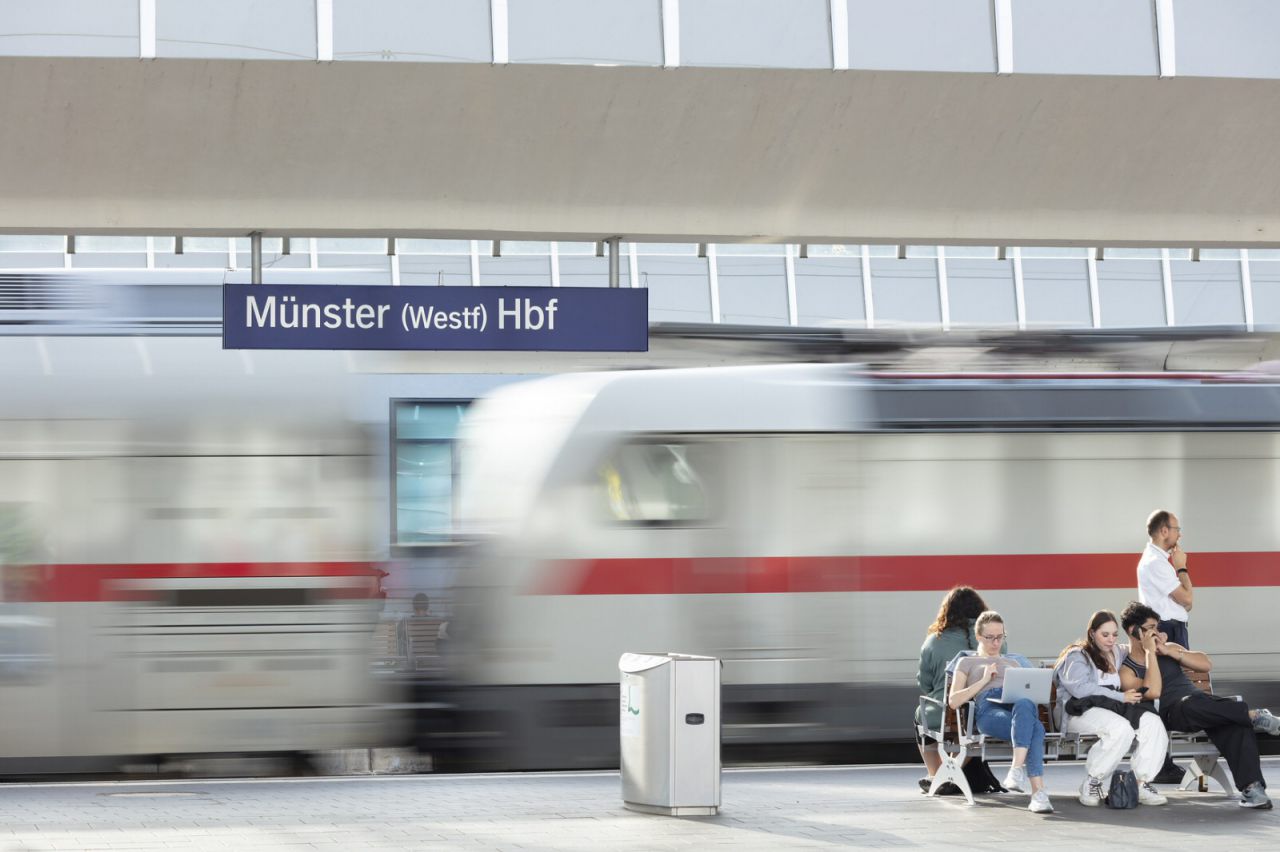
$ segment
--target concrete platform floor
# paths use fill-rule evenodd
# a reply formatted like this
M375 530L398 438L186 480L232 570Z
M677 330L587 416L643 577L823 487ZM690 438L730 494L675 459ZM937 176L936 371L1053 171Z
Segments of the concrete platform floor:
M622 808L617 772L484 775L371 776L336 778L0 784L0 850L331 849L584 850L657 850L726 847L763 850L892 847L1024 850L1046 848L1274 849L1280 836L1280 810L1260 812L1239 809L1234 795L1170 792L1170 805L1121 811L1083 807L1073 797L1083 777L1083 764L1049 765L1046 775L1057 813L1044 817L1027 812L1025 794L983 796L972 808L961 798L926 799L917 789L918 766L737 769L724 771L721 812L715 817L674 818L639 814ZM1280 762L1267 758L1263 771L1280 778Z

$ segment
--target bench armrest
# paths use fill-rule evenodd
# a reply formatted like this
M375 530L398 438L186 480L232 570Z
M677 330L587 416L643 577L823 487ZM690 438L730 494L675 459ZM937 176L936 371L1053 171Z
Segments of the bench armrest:
M921 695L918 702L921 720L927 719L927 710L932 707L939 708L941 712L942 724L939 730L930 729L927 724L923 722L917 725L922 734L940 742L944 737L946 725L946 716L947 708L943 702L926 695Z
M959 708L952 710L947 702L921 695L919 699L919 703L923 716L925 707L935 707L941 709L943 721L942 730L937 731L929 730L923 725L919 726L927 735L936 740L942 740L945 734L947 726L946 721L948 713L955 713L957 721L957 735L971 740L976 734L974 729L976 714L974 700L967 701Z

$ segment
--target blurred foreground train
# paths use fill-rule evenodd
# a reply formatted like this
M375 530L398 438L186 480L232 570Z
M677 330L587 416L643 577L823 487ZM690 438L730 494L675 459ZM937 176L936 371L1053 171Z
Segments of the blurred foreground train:
M374 744L394 734L395 723L369 661L381 600L383 507L375 493L375 432L350 416L350 396L341 376L314 375L300 366L296 352L251 359L220 350L218 339L4 338L0 422L0 772L115 769L131 758L200 754L291 753Z
M448 563L452 593L444 668L391 675L379 669L389 624L382 597L388 564L388 400L411 395L415 378L294 368L313 353L222 353L214 339L80 342L73 368L8 362L0 412L0 766L138 755L286 752L398 744L411 736L443 766L515 769L617 765L617 658L626 651L674 650L723 658L725 744L808 758L853 743L909 739L917 649L945 588L969 582L1005 614L1014 651L1052 658L1098 607L1119 608L1131 597L1146 513L1161 505L1179 512L1198 590L1191 642L1215 656L1217 681L1260 705L1280 700L1280 642L1268 628L1280 600L1280 386L1238 378L877 377L844 365L797 365L565 375L510 384L473 405L462 432L456 548L423 549L418 561ZM106 353L132 360L130 370L114 369Z

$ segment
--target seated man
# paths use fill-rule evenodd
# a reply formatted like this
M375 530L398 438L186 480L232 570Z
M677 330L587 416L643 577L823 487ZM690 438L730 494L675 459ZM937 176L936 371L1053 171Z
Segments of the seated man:
M1246 703L1202 692L1184 673L1183 667L1199 672L1209 672L1213 664L1205 653L1191 651L1168 641L1166 635L1158 631L1159 617L1153 609L1137 602L1131 602L1122 613L1122 629L1140 645L1146 635L1155 635L1157 666L1150 669L1138 663L1134 657L1125 658L1120 671L1123 690L1146 688L1145 699L1159 698L1159 714L1168 730L1186 732L1204 731L1226 760L1237 788L1241 791L1240 807L1260 809L1272 809L1261 769L1255 729L1274 734L1280 732L1280 719L1265 710L1251 711Z

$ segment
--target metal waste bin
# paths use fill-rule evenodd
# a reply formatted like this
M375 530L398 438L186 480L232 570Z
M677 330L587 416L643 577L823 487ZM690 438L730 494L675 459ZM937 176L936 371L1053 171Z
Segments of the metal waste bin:
M625 653L620 659L620 742L623 803L628 809L666 815L715 815L720 805L720 661L716 658L675 653L653 654Z

